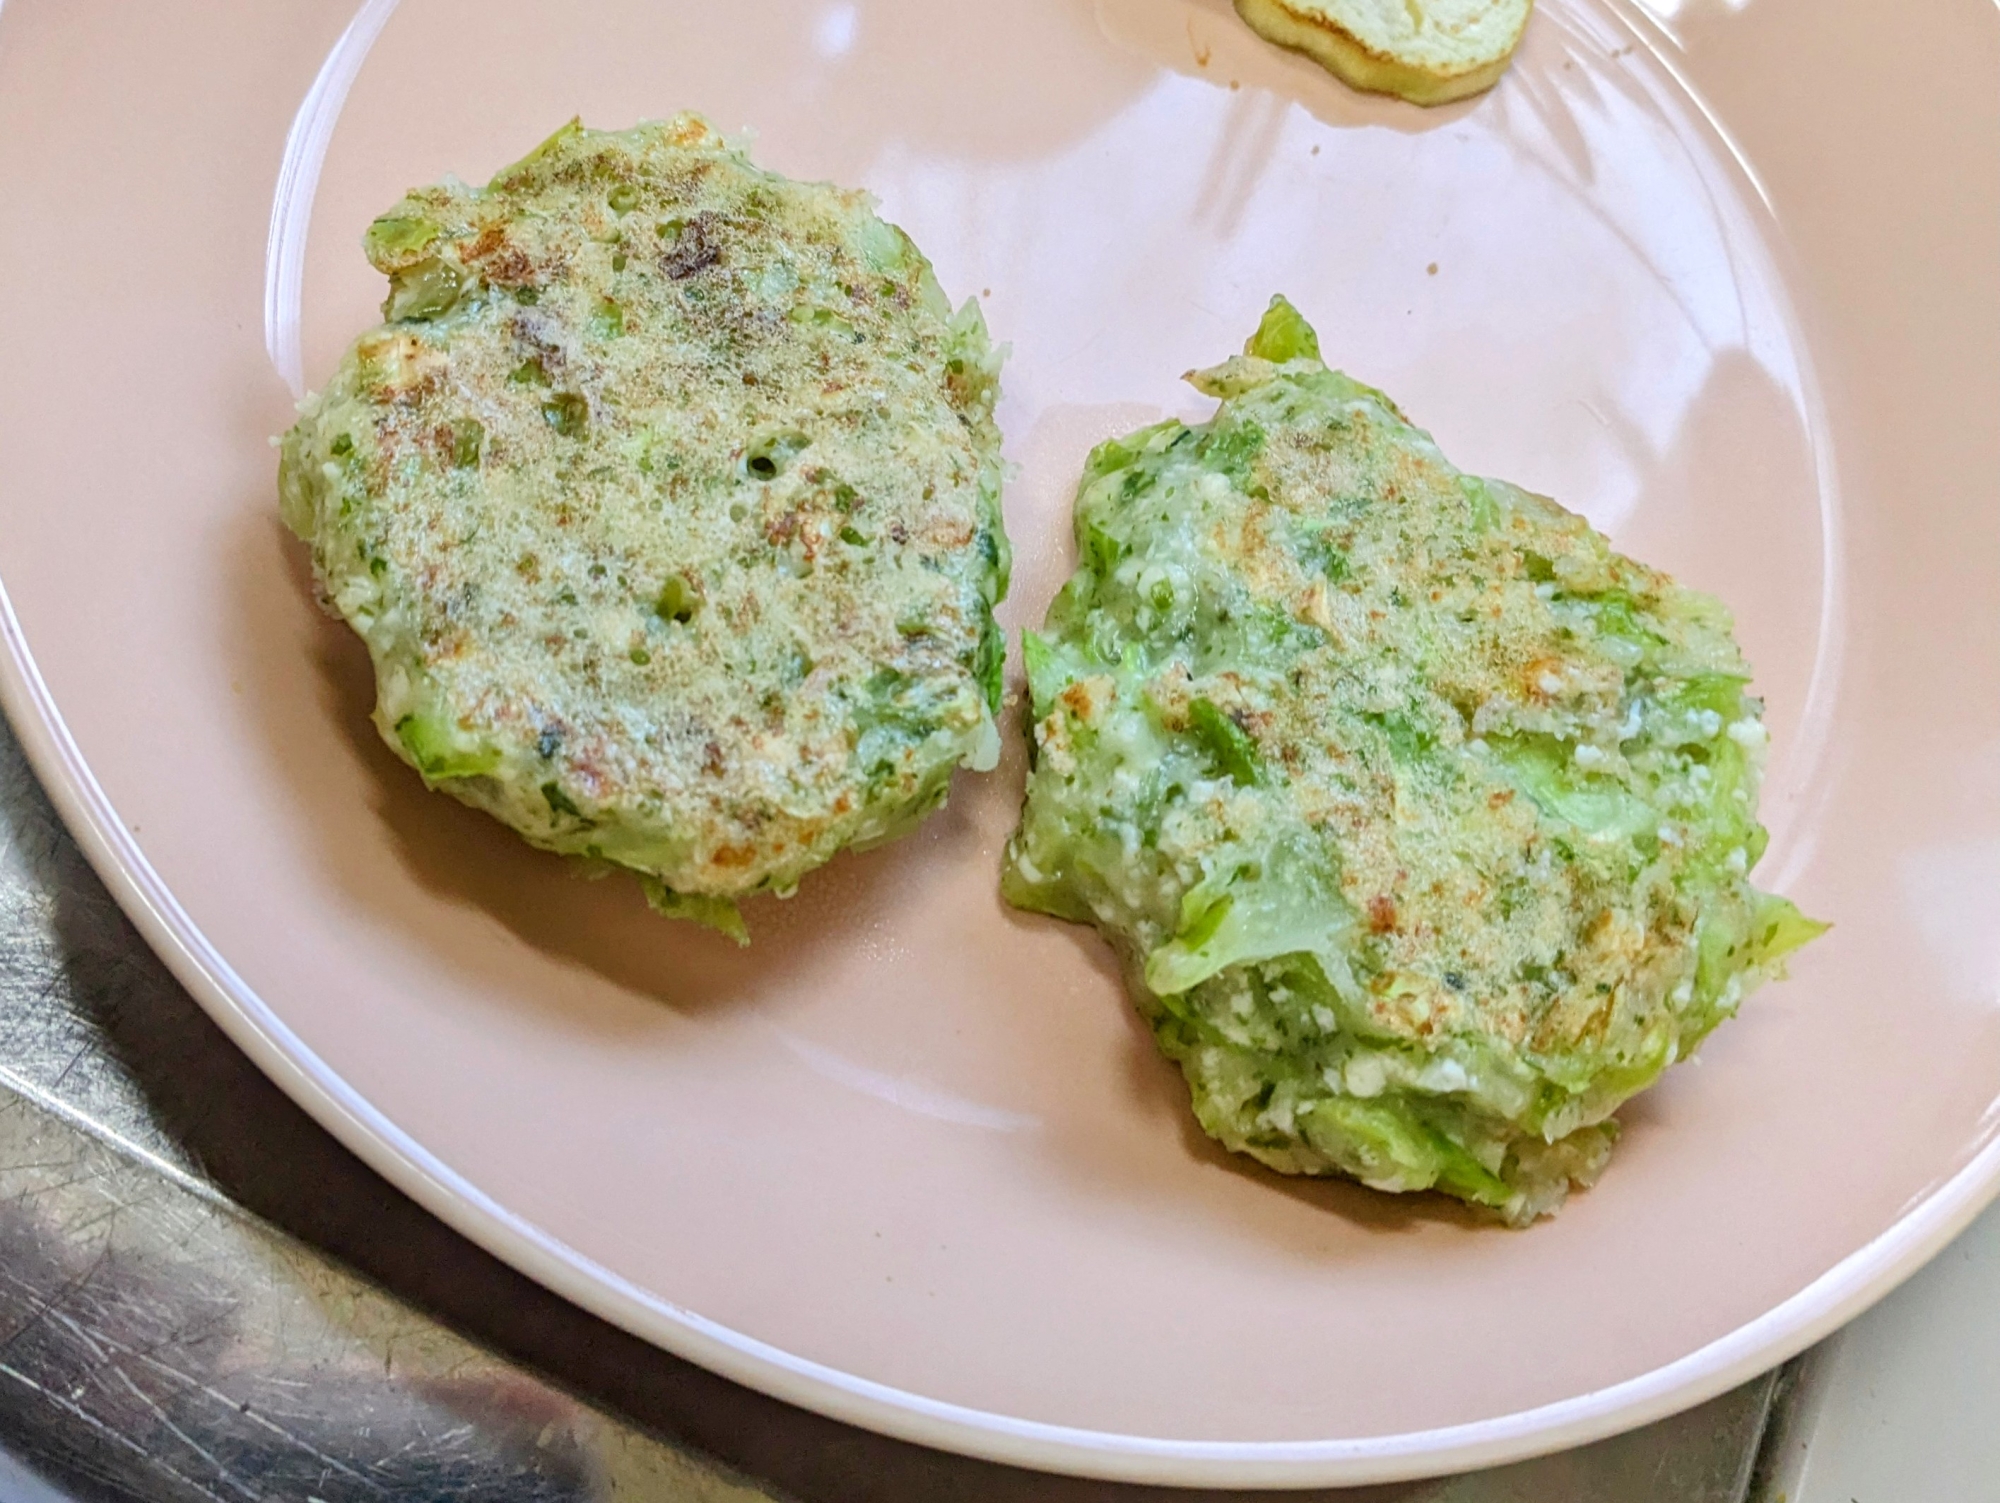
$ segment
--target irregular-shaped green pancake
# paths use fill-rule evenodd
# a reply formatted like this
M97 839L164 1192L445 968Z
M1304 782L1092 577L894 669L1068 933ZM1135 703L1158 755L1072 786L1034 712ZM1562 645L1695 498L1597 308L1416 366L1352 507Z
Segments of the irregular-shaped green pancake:
M1074 513L1081 563L1026 646L1036 752L1022 822L1009 847L1004 889L1013 903L1096 925L1124 951L1137 1004L1187 1078L1201 1124L1220 1141L1284 1172L1346 1174L1387 1191L1438 1189L1525 1222L1600 1171L1616 1130L1609 1114L1697 1043L1819 926L1746 880L1766 841L1754 810L1766 734L1723 606L1612 550L1582 519L1513 485L1460 474L1386 396L1322 365L1313 331L1278 299L1245 353L1190 379L1223 403L1206 425L1166 422L1101 446L1089 457Z
M942 801L954 766L993 766L1002 643L991 614L1008 581L994 407L999 362L974 303L953 312L918 249L859 193L764 172L692 115L615 134L568 126L480 190L453 182L413 192L367 231L368 258L391 279L384 324L361 337L282 443L281 492L284 520L309 544L325 599L365 640L377 669L379 730L429 783L501 819L537 845L630 868L660 907L742 934L733 899L764 888L783 892L839 850L900 834Z

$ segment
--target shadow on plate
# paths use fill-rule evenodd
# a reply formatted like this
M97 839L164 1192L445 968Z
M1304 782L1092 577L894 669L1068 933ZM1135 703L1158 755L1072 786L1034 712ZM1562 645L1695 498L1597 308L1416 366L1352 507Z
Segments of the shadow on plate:
M1368 1232L1407 1233L1432 1225L1505 1234L1503 1229L1450 1197L1431 1193L1394 1196L1342 1178L1284 1175L1243 1154L1231 1152L1202 1129L1192 1110L1188 1090L1178 1067L1157 1050L1151 1031L1125 993L1122 973L1111 946L1087 926L1006 908L1008 922L1021 929L1066 933L1107 983L1105 1005L1120 1007L1124 1025L1118 1086L1145 1131L1178 1139L1185 1160L1203 1174L1227 1174ZM1136 1187L1133 1159L1087 1132L1066 1130L1060 1116L1051 1124L1050 1151L1066 1170L1102 1179L1107 1187L1128 1194ZM1271 1211L1291 1227L1263 1237L1262 1197L1231 1197L1232 1229L1259 1237L1272 1249L1291 1248L1301 1256L1317 1259L1317 1251L1298 1243L1290 1208L1273 1204Z
M269 631L246 589L240 642L249 679L248 710L279 768L300 765L291 753L301 737L333 735L366 777L367 806L354 807L342 786L319 785L301 774L290 777L297 813L315 834L327 868L351 900L377 923L427 931L438 917L414 911L407 894L381 882L373 849L384 843L418 886L447 909L477 909L529 947L565 965L584 968L625 989L690 1014L747 1003L828 947L876 924L931 862L957 860L979 842L966 814L964 778L955 785L954 799L913 834L870 851L845 853L805 878L795 898L758 895L743 904L753 942L748 948L692 923L664 918L648 909L636 880L615 872L596 878L568 858L535 849L491 817L430 789L381 740L373 724L374 682L366 649L344 624L320 616L310 659L294 658L287 637ZM307 552L283 528L267 506L245 506L233 579L281 574L304 607L314 596ZM509 973L506 945L433 947L481 970L483 990L497 998L553 1006ZM287 714L286 695L258 691L297 674L317 680L317 714ZM379 822L382 841L358 840L343 832L361 817Z

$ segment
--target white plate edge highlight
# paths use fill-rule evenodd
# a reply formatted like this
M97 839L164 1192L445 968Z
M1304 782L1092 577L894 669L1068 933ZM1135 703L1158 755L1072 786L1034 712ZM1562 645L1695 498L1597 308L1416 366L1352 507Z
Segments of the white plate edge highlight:
M1963 1168L1906 1207L1895 1224L1768 1312L1690 1354L1624 1382L1540 1407L1448 1427L1346 1440L1287 1442L1180 1441L1059 1426L934 1400L803 1359L650 1294L589 1260L495 1202L414 1141L320 1060L234 972L156 874L93 774L52 699L0 579L0 704L57 811L122 909L207 1014L256 1065L350 1151L454 1230L569 1301L675 1355L778 1399L906 1441L1023 1467L1133 1483L1287 1488L1392 1482L1480 1469L1586 1444L1692 1407L1791 1357L1885 1296L1938 1252L2000 1193L2000 1137L1992 1134Z

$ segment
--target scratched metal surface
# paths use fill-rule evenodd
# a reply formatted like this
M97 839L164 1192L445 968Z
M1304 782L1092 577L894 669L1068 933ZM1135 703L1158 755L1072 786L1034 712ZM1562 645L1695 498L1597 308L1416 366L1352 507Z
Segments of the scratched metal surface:
M1040 1476L893 1442L775 1403L661 1353L567 1305L458 1238L349 1156L234 1050L151 955L79 856L0 722L0 1503L65 1503L69 1500L479 1500L483 1503L935 1503L1134 1503L1256 1496L1133 1488ZM1444 1482L1295 1496L1357 1503L1742 1503L1775 1388L1769 1377L1652 1429L1545 1460Z

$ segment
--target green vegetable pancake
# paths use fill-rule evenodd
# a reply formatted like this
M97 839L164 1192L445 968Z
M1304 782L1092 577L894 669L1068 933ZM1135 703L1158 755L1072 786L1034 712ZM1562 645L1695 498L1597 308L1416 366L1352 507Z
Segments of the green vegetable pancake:
M368 259L391 280L383 325L361 336L282 442L282 515L311 549L324 600L365 640L376 667L380 732L432 785L496 816L538 846L631 869L659 908L744 936L734 899L766 888L783 893L837 851L897 836L942 802L954 766L993 767L1003 643L991 613L1008 583L995 403L999 362L975 303L953 312L923 255L859 193L764 172L696 116L616 133L566 127L480 190L454 182L414 191L367 231Z
M1322 365L1314 332L1279 298L1242 355L1189 378L1222 406L1200 427L1169 421L1099 446L1087 463L1074 514L1081 563L1026 646L1036 758L1003 881L1012 903L1098 926L1125 954L1136 1002L1189 1083L1200 1123L1225 1144L1283 1172L1350 1175L1385 1191L1439 1190L1526 1223L1599 1174L1616 1133L1610 1113L1696 1045L1820 926L1746 880L1766 841L1754 808L1766 737L1724 607L1615 552L1582 520L1542 497L1458 472L1386 396Z

